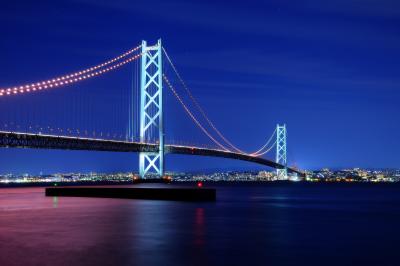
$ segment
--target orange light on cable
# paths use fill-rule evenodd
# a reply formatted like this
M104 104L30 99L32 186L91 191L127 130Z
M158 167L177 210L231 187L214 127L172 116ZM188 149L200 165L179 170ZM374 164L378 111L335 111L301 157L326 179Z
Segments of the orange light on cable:
M126 57L131 54L138 50L141 46L141 45L138 46L121 55L106 62L90 68L70 74L40 82L29 84L31 85L26 85L18 87L8 88L6 89L12 91L10 90L16 91L20 89L27 88L32 88L42 86L46 84L58 83L62 80L67 80L84 74L87 73L93 72L93 71L111 64L116 62L125 57ZM127 61L130 62L136 59L141 56L141 55L142 54L129 58L133 60L126 60L121 62L118 66L119 67L127 63ZM113 69L117 68L118 67L114 67ZM106 71L108 71L111 69L109 68L106 69L110 69ZM60 85L55 85L58 86Z

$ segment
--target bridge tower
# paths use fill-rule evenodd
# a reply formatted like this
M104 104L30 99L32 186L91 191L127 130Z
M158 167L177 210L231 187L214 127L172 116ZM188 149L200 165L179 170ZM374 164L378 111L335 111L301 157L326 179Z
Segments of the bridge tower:
M277 124L276 133L276 162L285 166L285 168L276 170L277 178L279 180L286 180L287 178L287 157L286 148L287 150L286 139L287 136L286 131L286 125L281 125Z
M151 173L157 174L158 176L162 177L164 173L164 140L163 117L163 98L162 75L162 45L160 38L154 46L147 46L147 41L142 41L141 71L140 100L140 141L148 143L151 142L155 143L159 145L159 152L141 152L139 155L139 173L141 178L145 178L146 174Z

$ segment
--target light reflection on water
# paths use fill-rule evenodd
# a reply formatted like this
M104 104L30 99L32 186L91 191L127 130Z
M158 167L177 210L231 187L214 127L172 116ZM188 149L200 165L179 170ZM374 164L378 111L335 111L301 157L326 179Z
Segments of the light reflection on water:
M396 265L399 234L400 214L400 185L382 186L308 186L303 184L289 185L226 185L217 185L219 199L214 203L199 203L141 200L51 197L44 197L44 188L0 188L0 265L147 265L303 265L337 265L349 260L354 265Z
M53 198L53 208L57 208L58 206L58 198L59 197L55 196Z
M194 242L196 246L201 246L205 244L204 233L205 233L204 230L205 230L204 225L205 221L204 220L204 208L196 208L195 213L195 218L194 235L195 237Z

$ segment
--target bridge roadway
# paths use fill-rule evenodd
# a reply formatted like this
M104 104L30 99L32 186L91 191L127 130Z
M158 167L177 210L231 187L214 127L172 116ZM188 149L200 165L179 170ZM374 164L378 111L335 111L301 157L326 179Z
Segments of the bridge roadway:
M11 132L0 131L0 147L47 149L80 150L111 151L118 152L158 152L158 145L145 143L111 140L86 138L62 136ZM237 153L214 149L175 145L165 145L165 153L193 155L220 157L233 159L252 162L274 168L283 170L284 166L270 160L259 157L250 156L245 154ZM298 173L299 175L304 176L304 173L296 169L291 168L287 168L288 172Z

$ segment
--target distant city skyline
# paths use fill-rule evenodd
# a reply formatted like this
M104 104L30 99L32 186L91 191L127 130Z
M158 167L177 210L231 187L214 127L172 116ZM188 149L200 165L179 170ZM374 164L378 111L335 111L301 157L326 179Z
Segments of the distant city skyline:
M276 171L233 171L187 172L178 172L170 171L166 172L164 178L167 182L172 181L179 182L208 181L212 182L225 181L263 182L286 181L321 182L361 182L365 183L388 182L400 182L400 169L383 170L373 169L364 169L358 168L334 170L325 168L311 171L306 171L306 175L301 177L295 174L291 174L283 179ZM106 173L92 172L88 173L72 172L68 173L55 173L47 174L43 173L37 174L12 174L0 175L0 185L9 186L21 184L24 185L35 184L39 185L43 183L48 184L52 183L57 184L104 182L127 184L140 180L140 176L138 172L122 172ZM157 178L156 174L153 178Z

